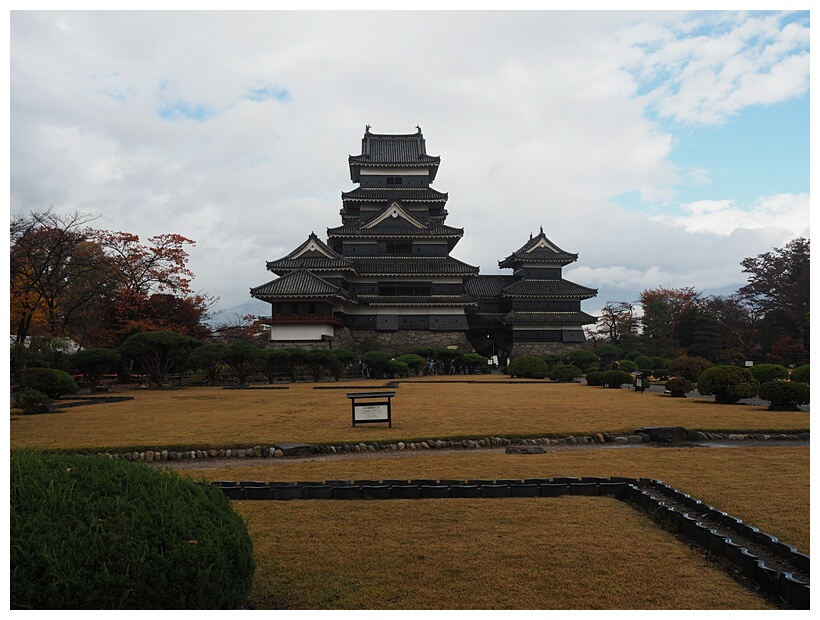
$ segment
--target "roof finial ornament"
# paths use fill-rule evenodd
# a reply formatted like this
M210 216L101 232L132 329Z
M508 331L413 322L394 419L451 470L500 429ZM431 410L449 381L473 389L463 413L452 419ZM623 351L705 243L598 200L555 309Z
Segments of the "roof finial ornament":
M366 124L366 133L370 133L370 129L372 127L368 124Z
M529 240L531 241L533 238L532 232L530 232Z
M542 234L544 234L543 228L543 225L541 225L540 228L540 234L544 235Z

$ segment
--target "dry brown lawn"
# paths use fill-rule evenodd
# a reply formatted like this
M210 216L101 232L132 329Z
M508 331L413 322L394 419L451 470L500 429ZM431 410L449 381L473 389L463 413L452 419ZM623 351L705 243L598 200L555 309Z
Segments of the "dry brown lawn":
M350 402L344 389L313 389L314 383L291 384L287 390L226 390L219 388L187 388L176 390L131 390L123 392L136 397L134 401L74 408L52 415L12 416L10 426L11 447L35 446L44 449L92 449L241 446L297 441L310 443L389 442L435 438L502 436L535 436L630 432L642 426L675 425L704 430L765 431L789 432L809 429L809 412L769 412L763 407L738 405L726 406L699 399L674 399L655 393L637 394L630 390L611 390L574 384L532 383L510 384L505 376L480 377L480 383L457 383L445 380L436 383L402 382L393 401L393 429L383 424L351 426ZM382 387L385 382L356 380L348 384Z
M664 481L779 538L805 552L809 553L810 515L810 451L807 447L731 448L665 448L645 447L559 451L538 455L513 455L473 452L415 453L411 456L398 458L338 458L322 460L266 460L264 465L188 472L194 477L215 480L306 481L372 479L515 479L562 476L606 476L646 477Z
M235 509L248 520L257 559L255 581L249 603L253 608L344 609L768 609L770 604L736 583L713 564L625 504L609 498L557 498L553 499L435 500L256 502L234 502Z
M494 500L428 500L369 502L234 502L235 509L248 519L258 565L250 605L257 608L388 609L426 608L441 609L612 609L765 608L769 605L627 505L607 498L568 497ZM79 450L182 447L226 447L287 442L340 443L494 436L557 436L603 432L630 432L642 426L679 425L692 429L791 432L809 429L809 413L768 412L764 407L717 405L711 402L566 384L503 383L507 377L485 377L480 384L401 382L394 403L394 424L351 427L350 404L344 389L314 390L314 384L295 384L287 390L225 390L218 388L128 391L135 401L70 409L55 415L10 416L10 446ZM259 480L527 478L582 475L645 477L661 479L808 552L809 546L809 449L804 447L728 448L619 447L602 449L554 450L542 455L507 455L496 451L375 453L375 458L269 459L248 466L188 472L208 479ZM380 389L384 381L348 382Z

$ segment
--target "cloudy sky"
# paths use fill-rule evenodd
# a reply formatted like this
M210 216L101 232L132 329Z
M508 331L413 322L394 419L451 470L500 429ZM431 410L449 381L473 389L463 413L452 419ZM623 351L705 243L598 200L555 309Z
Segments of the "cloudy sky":
M326 229L340 225L341 192L351 190L347 155L358 154L366 123L374 133L412 133L420 124L430 153L443 159L434 187L449 194L447 224L466 230L452 255L489 273L500 273L498 262L543 228L549 239L580 258L564 270L568 279L600 290L582 309L593 314L609 300L636 300L643 288L692 286L708 295L731 293L747 281L738 263L809 232L809 12L154 12L12 12L10 15L10 201L12 213L46 209L97 214L96 227L148 236L171 231L196 240L190 259L196 289L218 297L217 310L266 314L270 306L250 299L248 289L273 279L264 264L290 252L313 231L326 240Z

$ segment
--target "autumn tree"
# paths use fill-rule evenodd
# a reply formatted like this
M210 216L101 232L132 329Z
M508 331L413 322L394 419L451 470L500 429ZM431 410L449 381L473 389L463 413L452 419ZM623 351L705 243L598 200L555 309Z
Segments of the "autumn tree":
M10 268L12 332L18 345L13 348L13 368L19 369L25 366L24 343L33 330L54 337L69 337L82 346L101 347L117 347L128 335L145 330L170 330L203 339L207 331L202 322L213 299L204 294L192 292L190 284L193 275L187 266L188 255L185 248L195 242L180 235L166 234L151 237L145 245L135 234L98 230L87 226L95 217L76 212L62 216L50 210L12 217L10 229Z
M597 323L592 329L593 340L607 344L619 346L625 350L630 350L636 346L640 322L636 314L635 307L631 302L609 300L601 310Z
M10 254L11 318L16 343L24 343L34 326L54 337L65 335L73 326L76 319L112 287L112 272L104 253L93 241L93 230L86 226L94 217L76 212L64 216L48 211L12 217L10 229Z
M645 289L640 296L640 303L643 309L642 324L642 349L644 353L664 357L676 357L681 349L681 327L701 305L701 294L691 287L685 287L676 289L660 287L655 289Z
M116 293L108 298L104 312L105 322L95 336L98 341L114 344L131 334L147 330L170 330L200 339L208 332L201 324L214 300L206 295L193 293L190 287L193 274L187 266L188 254L184 247L196 242L177 234L164 234L150 237L147 244L143 244L137 235L121 232L95 231L95 239L104 249L117 276L118 286Z
M737 292L747 299L755 308L766 316L772 328L776 329L778 336L786 335L801 342L807 351L809 346L810 240L801 237L791 241L783 247L741 261L743 272L749 274L748 283ZM769 334L775 330L769 329Z

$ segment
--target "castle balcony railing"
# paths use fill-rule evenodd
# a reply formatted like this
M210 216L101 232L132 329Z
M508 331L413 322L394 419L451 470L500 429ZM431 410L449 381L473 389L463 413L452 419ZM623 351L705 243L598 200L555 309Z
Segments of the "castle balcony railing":
M338 317L331 315L324 315L310 314L308 315L275 315L268 317L260 317L260 322L269 325L298 324L326 324L343 326L343 321Z

